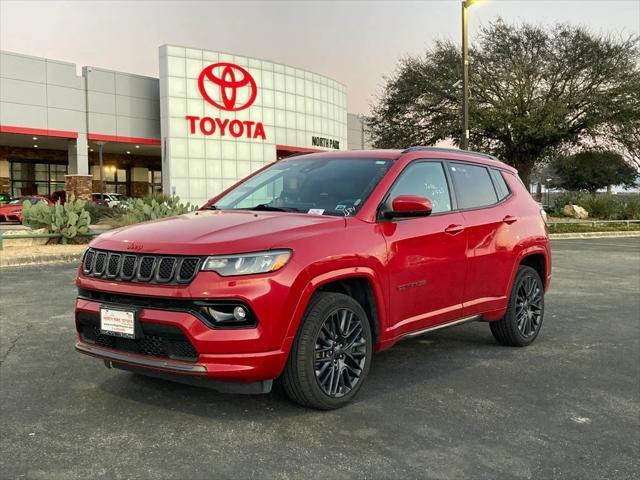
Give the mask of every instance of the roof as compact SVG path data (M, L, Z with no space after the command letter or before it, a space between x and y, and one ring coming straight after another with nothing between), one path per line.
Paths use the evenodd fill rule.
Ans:
M393 150L378 149L374 150L353 150L347 151L339 150L327 151L309 152L311 153L303 152L294 154L283 159L296 157L297 158L307 158L311 159L318 158L363 158L376 159L374 158L396 160L400 155L402 150Z
M495 157L491 155L473 151L451 148L415 146L403 150L397 149L386 149L364 150L316 152L310 153L304 153L296 154L292 156L312 159L317 158L375 158L393 160L397 160L402 156L411 154L415 158L421 157L426 158L435 158L467 161L484 164L516 173L516 169L502 162Z

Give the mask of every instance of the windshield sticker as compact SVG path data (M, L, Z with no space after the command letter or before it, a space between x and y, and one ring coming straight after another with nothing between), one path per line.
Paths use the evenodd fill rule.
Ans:
M336 205L335 210L338 211L344 210L346 207L346 205L341 204L337 204L339 205Z
M318 215L323 215L324 211L324 209L309 209L307 213L309 214Z

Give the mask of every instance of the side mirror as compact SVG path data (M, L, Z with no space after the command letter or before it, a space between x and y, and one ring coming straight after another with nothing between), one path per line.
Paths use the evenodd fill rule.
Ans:
M433 209L431 201L427 198L410 195L400 195L391 201L391 210L382 211L385 218L414 217L427 216L431 214Z

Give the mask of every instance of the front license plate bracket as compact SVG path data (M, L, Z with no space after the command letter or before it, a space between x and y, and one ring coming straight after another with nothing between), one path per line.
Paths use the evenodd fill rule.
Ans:
M136 309L126 308L118 306L102 305L100 309L100 333L104 335L130 339L136 339L141 337L141 330Z

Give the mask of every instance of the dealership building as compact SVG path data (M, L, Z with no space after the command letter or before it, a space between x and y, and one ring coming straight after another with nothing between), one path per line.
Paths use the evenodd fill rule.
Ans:
M0 51L0 191L12 195L49 195L63 190L84 198L104 185L104 191L139 197L154 191L163 191L199 205L236 181L268 163L295 153L368 148L361 118L346 112L346 88L338 81L317 73L270 61L200 49L164 45L159 48L159 79L87 66L78 71L75 64Z

